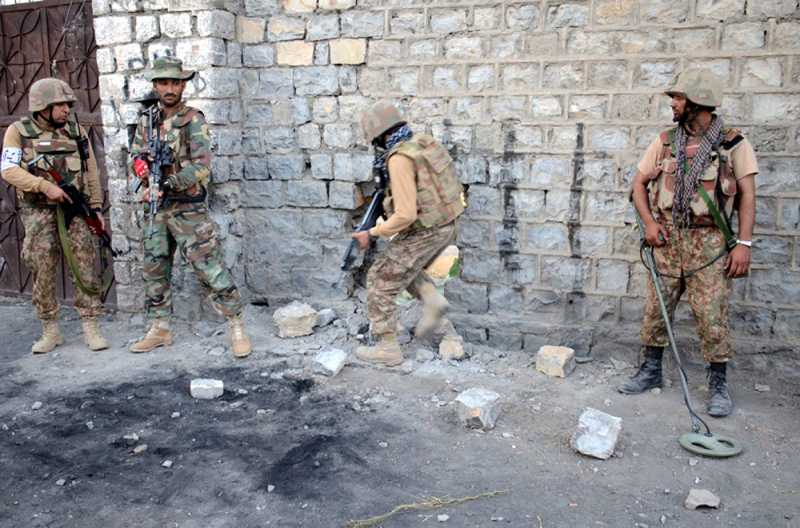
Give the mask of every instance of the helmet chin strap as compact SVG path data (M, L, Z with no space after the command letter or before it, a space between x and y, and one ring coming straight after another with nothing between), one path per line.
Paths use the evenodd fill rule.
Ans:
M44 111L38 113L45 119L45 121L54 129L58 129L62 128L66 125L66 121L63 123L59 123L55 122L52 118L52 104L45 109L49 113L45 116Z

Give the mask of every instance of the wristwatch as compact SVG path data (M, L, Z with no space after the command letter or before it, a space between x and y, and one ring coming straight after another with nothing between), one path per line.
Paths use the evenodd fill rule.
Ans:
M752 240L743 240L737 239L736 242L737 245L742 245L752 248Z

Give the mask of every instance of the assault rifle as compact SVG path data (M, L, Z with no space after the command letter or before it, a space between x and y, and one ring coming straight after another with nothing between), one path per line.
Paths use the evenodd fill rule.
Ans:
M148 237L153 235L153 224L159 205L159 192L163 185L163 174L162 167L172 165L174 161L173 153L169 145L163 142L160 131L161 122L159 109L157 105L152 105L145 110L148 121L146 133L147 139L147 147L145 152L138 156L148 162L149 170L147 185L150 190L149 199L149 211L148 216L149 220Z
M367 231L376 225L378 218L384 215L383 201L386 191L387 180L376 169L374 179L377 185L370 203L363 217L356 230L358 232ZM357 241L352 239L343 257L341 270L348 271L355 260L355 254L357 251Z

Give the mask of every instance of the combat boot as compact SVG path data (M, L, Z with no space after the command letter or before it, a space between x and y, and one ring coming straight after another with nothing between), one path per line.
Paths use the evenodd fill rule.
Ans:
M129 348L129 351L135 353L142 353L149 352L158 347L163 346L168 346L172 344L173 338L169 328L169 321L162 319L155 319L152 323L149 330L144 337Z
M399 365L403 362L403 353L397 340L397 336L391 334L382 337L375 346L359 346L356 350L356 355L360 360L392 367Z
M415 336L420 337L424 337L437 328L443 315L449 310L449 304L446 298L440 294L434 285L430 283L426 283L418 289L423 301L423 313L415 329Z
M99 330L96 319L92 318L88 318L82 320L82 327L84 340L88 348L93 351L98 351L106 349L109 347L107 340L102 336Z
M235 358L244 358L250 355L252 349L250 340L245 331L243 320L238 316L232 317L228 320L229 326L229 334L231 342L231 349Z
M626 394L638 394L646 391L650 389L662 386L662 365L663 347L657 347L647 346L644 352L644 360L636 374L627 381L618 387L618 392Z
M709 394L709 398L707 404L707 413L713 417L726 417L733 411L733 402L728 389L726 377L726 369L727 363L711 363L707 371Z
M58 346L63 344L64 340L61 334L59 324L57 320L43 320L42 323L43 328L42 335L32 346L31 350L33 354L42 354L50 352Z

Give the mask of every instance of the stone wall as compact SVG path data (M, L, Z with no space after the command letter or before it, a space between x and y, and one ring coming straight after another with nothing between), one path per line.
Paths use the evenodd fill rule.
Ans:
M669 99L659 93L678 71L690 66L709 67L727 80L722 116L745 131L759 154L757 231L752 276L736 281L732 316L740 349L766 351L791 350L800 335L800 180L797 152L800 141L800 11L797 0L688 0L498 1L290 0L172 0L93 1L114 212L112 219L118 247L126 252L116 264L120 309L135 311L141 308L139 269L141 231L124 172L128 126L137 112L131 101L148 89L141 70L154 53L167 48L200 72L188 95L212 124L215 154L211 204L221 232L227 258L250 300L291 297L322 298L342 296L351 286L337 271L353 212L369 189L371 154L364 148L357 114L374 100L387 99L402 106L415 129L432 133L452 150L470 201L458 241L464 255L462 277L446 285L459 327L470 339L508 348L536 348L547 339L598 351L610 346L635 348L646 276L638 258L638 244L626 195L637 159L656 134L670 124ZM197 311L196 297L187 296L179 311L190 316ZM185 273L175 279L192 293L197 287ZM688 308L682 305L676 318L691 329Z

